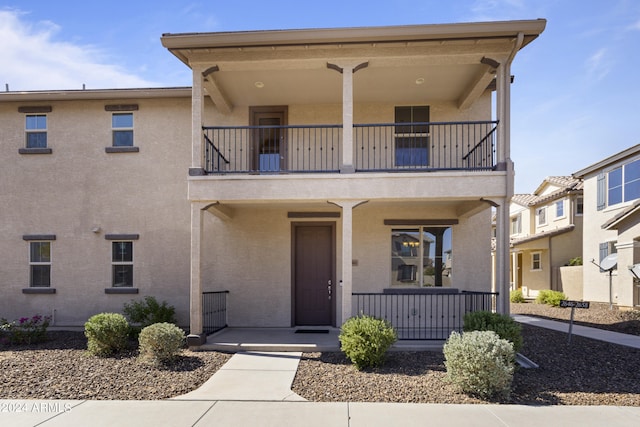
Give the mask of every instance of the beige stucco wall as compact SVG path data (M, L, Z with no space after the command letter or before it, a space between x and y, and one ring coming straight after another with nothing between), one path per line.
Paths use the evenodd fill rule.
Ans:
M565 293L567 299L579 301L583 299L583 266L563 266L558 269L559 281L561 287L561 291Z
M93 314L106 311L121 311L123 303L151 295L176 307L180 325L188 325L189 253L190 220L186 189L186 173L190 152L190 98L168 98L7 103L0 104L0 138L3 150L3 162L0 171L0 197L2 204L0 211L0 255L4 261L0 277L3 295L0 301L0 317L13 318L36 314L55 315L55 325L81 325ZM126 234L140 235L134 243L134 286L139 289L139 295L106 295L105 288L111 287L111 242L105 239L105 234ZM57 293L50 295L26 295L21 290L29 286L29 245L21 236L29 234L53 234L51 282ZM52 154L27 155L17 153L24 145L25 113L17 113L20 105L51 105L53 110L47 116L48 147L52 149ZM134 114L134 145L140 148L138 153L105 153L105 147L111 147L111 112L105 111L105 104L139 104Z

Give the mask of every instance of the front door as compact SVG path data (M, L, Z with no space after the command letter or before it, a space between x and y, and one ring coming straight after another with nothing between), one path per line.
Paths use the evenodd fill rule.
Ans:
M253 132L252 151L252 170L262 172L276 172L286 169L286 131L282 127L287 125L287 107L253 107L250 109L251 121L251 125L256 127Z
M335 317L334 266L334 224L319 224L315 225L297 224L294 228L293 274L294 310L294 325L332 325Z

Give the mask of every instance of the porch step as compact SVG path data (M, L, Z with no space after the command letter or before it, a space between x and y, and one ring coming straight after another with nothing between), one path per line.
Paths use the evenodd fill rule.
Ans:
M296 333L298 328L227 328L208 336L205 344L191 349L199 351L221 351L233 353L250 351L271 352L340 352L340 345L338 337L340 332L340 328L324 328L328 333ZM445 340L398 340L389 351L441 351Z

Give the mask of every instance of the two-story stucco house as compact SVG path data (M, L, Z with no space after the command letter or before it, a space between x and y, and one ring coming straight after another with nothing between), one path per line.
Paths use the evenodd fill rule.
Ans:
M515 194L511 200L510 211L511 261L511 273L512 289L521 289L525 297L535 297L540 290L556 290L571 294L571 298L578 297L580 286L574 286L564 282L561 267L567 265L571 259L580 257L582 252L583 184L581 180L566 176L554 176L546 178L532 194Z
M162 44L193 71L193 88L133 90L0 93L0 137L3 142L2 198L0 251L8 267L0 272L3 291L0 313L5 317L55 310L58 323L79 324L96 311L117 310L133 296L153 295L175 305L182 323L189 324L193 340L207 332L207 317L218 309L209 307L207 292L226 291L226 322L231 326L287 327L305 325L337 326L363 309L362 295L383 295L390 290L483 291L491 291L491 211L495 208L498 226L496 250L498 311L508 311L509 267L509 201L513 192L513 163L510 157L510 66L517 53L544 31L544 20L437 25L162 35ZM429 306L411 306L408 316L429 317Z
M574 173L574 177L584 179L584 235L583 246L584 268L584 300L607 302L626 307L640 306L639 282L637 277L630 269L635 265L640 263L640 145L636 145ZM637 275L640 270L635 270Z

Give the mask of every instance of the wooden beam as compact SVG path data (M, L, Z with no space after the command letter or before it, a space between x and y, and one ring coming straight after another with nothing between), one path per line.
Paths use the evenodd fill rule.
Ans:
M213 66L203 72L203 85L208 95L212 100L218 109L224 114L229 114L234 110L234 106L223 91L214 77L214 73L220 70L217 66Z

